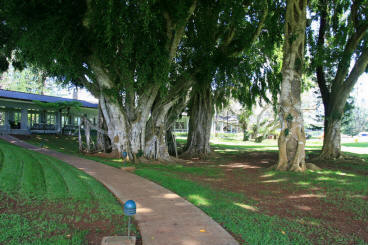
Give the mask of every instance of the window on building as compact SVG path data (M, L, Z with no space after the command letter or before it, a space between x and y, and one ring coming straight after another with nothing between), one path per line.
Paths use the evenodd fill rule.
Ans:
M13 120L16 124L21 122L21 112L19 111L15 111L14 114L14 120Z
M74 124L72 125L77 126L78 126L80 121L80 117L74 117Z
M51 125L55 125L56 123L56 116L54 112L48 112L46 115L46 124Z
M0 111L0 126L4 126L5 124L5 111Z
M33 125L38 124L40 124L40 115L39 111L33 110L28 110L28 123L29 127L33 127Z

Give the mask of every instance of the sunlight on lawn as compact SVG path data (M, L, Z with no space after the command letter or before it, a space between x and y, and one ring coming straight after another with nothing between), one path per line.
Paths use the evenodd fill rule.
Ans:
M281 179L268 180L262 181L260 182L267 183L276 183L288 181L288 179L286 178L279 178Z
M205 198L204 198L199 195L195 194L192 194L188 196L188 199L194 203L195 205L210 206L210 205L209 201Z
M260 176L260 177L265 178L271 177L275 175L275 172L271 172L273 173L268 173Z
M257 208L252 206L241 203L234 202L234 205L238 206L245 209L255 212L259 211L258 210Z

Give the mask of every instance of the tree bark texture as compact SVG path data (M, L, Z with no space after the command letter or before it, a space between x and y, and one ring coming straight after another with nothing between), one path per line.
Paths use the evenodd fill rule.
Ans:
M130 121L122 110L120 105L108 101L103 98L100 98L101 108L105 118L108 130L108 135L110 139L112 146L112 150L117 152L120 154L126 151L130 160L135 161L136 159L136 155L144 148L145 136L145 128L146 122L145 117L139 119L141 120Z
M85 133L86 141L86 149L87 153L90 153L91 151L91 142L90 131L90 127L89 123L86 122L87 119L85 118L83 118L84 129Z
M301 111L301 101L300 97L301 89L301 83L304 59L304 46L306 22L306 10L307 0L287 0L285 32L285 38L283 50L284 58L283 56L282 79L280 101L280 118L281 130L278 143L279 147L279 158L276 170L293 171L301 172L306 170L305 157L305 144L306 140L303 123L303 119Z
M320 158L325 159L336 159L340 157L341 155L341 120L325 120L324 126L325 125L324 133L323 146Z
M110 151L111 145L110 141L107 135L106 136L103 132L97 131L97 146L96 144L97 150L102 151L106 153ZM100 103L99 102L98 109L98 128L103 129L101 130L107 131L107 128L106 121L103 116L103 112L102 112Z
M163 161L173 161L172 156L177 157L177 154L170 154L168 147L170 145L172 153L176 151L176 144L172 144L171 139L167 134L170 130L178 117L185 108L188 100L188 91L192 84L192 80L184 82L180 81L173 86L173 92L167 95L158 95L152 107L150 119L147 123L146 132L146 137L144 152L144 156L149 159L153 159ZM172 149L175 146L175 150Z
M178 156L178 154L176 140L175 134L173 133L171 128L166 131L166 139L168 146L168 151L169 155L173 156L177 158Z
M183 154L184 156L204 158L211 151L209 142L210 138L212 119L214 112L212 99L211 88L210 87L207 87L192 91L191 104L189 114L189 127L187 143Z

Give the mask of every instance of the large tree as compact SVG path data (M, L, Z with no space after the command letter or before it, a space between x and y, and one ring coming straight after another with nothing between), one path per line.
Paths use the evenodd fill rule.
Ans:
M64 80L80 86L84 86L100 99L101 110L103 114L113 148L119 152L126 151L132 160L141 152L148 158L165 158L166 151L159 151L159 137L155 137L155 127L151 127L147 133L148 121L160 121L175 103L175 99L169 101L165 98L161 103L157 103L163 96L174 99L178 82L169 80L178 46L184 35L187 22L194 12L197 1L113 1L47 1L15 1L1 0L1 29L6 31L6 39L2 40L1 55L26 63L41 67ZM155 119L155 109L162 105L161 114Z
M260 81L254 74L264 76L266 70L262 65L267 61L259 50L261 45L256 45L260 36L273 48L279 34L272 35L273 31L277 31L280 19L279 12L275 11L279 8L279 1L248 1L244 2L234 1L231 7L227 7L231 1L219 1L208 4L199 4L194 16L194 21L189 23L188 28L192 29L188 36L188 46L193 47L193 53L186 54L190 63L195 69L193 78L194 82L189 105L189 117L190 115L188 138L183 155L205 157L210 151L209 141L215 105L224 103L234 89L244 90L236 93L247 98L250 103L254 103L254 98L262 93L265 89L265 81ZM272 42L270 36L273 36Z
M281 129L278 143L279 147L279 159L276 168L277 170L302 172L306 169L305 158L305 144L306 140L301 109L301 85L304 62L305 33L306 27L306 10L307 0L287 0L285 30L283 54L282 77L280 100L280 115Z
M341 127L341 121L344 112L344 108L350 93L357 81L360 75L367 70L368 60L368 0L343 0L333 1L321 0L310 2L312 21L318 24L318 28L310 28L308 37L312 58L312 67L315 72L317 82L321 93L325 111L324 124L324 138L322 152L320 157L324 159L333 159L341 157L341 139L340 135Z

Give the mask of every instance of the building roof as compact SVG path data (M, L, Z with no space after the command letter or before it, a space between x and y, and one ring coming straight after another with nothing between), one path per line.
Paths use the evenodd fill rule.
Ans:
M93 108L97 108L98 104L91 103L86 101L72 99L53 96L41 95L29 93L13 91L0 89L0 98L14 99L18 100L29 101L38 101L51 103L65 101L76 101L81 103L83 107Z

